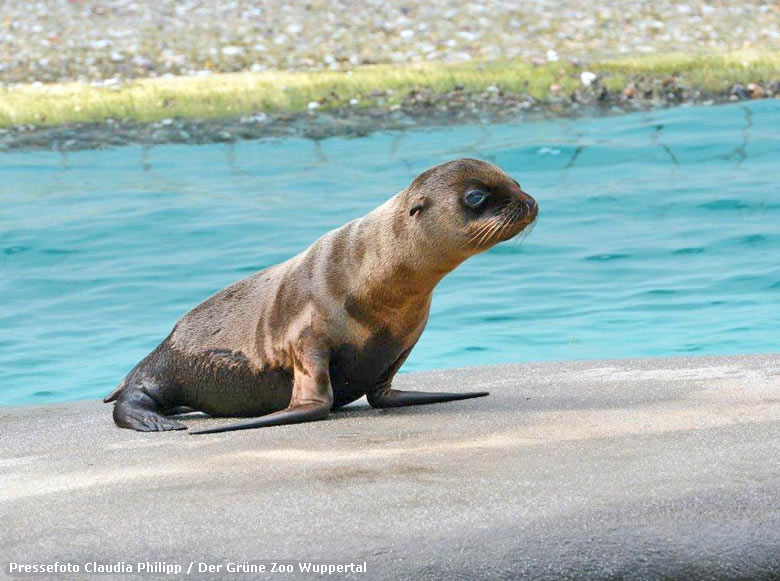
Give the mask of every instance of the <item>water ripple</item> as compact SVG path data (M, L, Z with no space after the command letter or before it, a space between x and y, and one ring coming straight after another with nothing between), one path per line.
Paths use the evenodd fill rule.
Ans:
M780 200L777 193L777 168L780 164L780 107L769 101L716 107L684 108L607 118L511 123L481 127L458 127L325 140L281 139L198 146L178 145L69 152L64 172L60 153L8 153L0 155L0 403L40 402L103 396L168 333L180 315L232 281L298 253L323 233L369 211L405 186L416 173L457 154L495 160L537 197L541 210L538 226L523 243L509 242L466 262L442 282L435 295L428 328L406 364L404 371L512 361L768 351L778 351L780 268Z

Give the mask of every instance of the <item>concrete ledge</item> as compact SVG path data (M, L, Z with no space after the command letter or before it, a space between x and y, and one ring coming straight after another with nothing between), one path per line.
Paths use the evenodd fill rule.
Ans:
M491 390L490 398L400 410L374 411L361 402L321 423L194 437L185 433L141 434L113 427L108 406L93 401L0 409L0 560L7 575L7 563L164 561L170 564L246 562L266 559L367 563L366 579L607 578L655 579L720 578L780 579L780 355L768 355L510 365L401 375L397 387L436 390ZM206 578L265 578L223 570ZM199 427L225 421L193 417L186 422ZM273 580L300 576L268 574Z

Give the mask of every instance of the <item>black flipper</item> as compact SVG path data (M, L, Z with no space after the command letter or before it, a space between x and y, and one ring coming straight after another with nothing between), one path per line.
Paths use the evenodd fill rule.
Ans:
M438 403L489 396L489 392L475 392L459 393L403 391L386 387L366 395L371 406L375 408L389 408L400 407Z
M181 430L187 429L185 425L172 419L165 417L162 413L161 407L155 398L151 396L144 387L131 387L122 391L114 407L113 418L117 426L143 432Z
M206 434L248 429L301 423L322 420L328 417L330 409L330 405L314 404L300 404L302 405L292 406L274 413L232 424L196 431L191 431L190 434Z

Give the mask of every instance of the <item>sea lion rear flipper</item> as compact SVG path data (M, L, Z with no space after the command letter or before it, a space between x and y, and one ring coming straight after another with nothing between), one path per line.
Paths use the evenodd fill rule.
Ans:
M113 417L116 424L120 427L143 432L181 430L187 429L185 425L163 415L163 407L158 400L159 398L152 395L158 385L155 379L148 377L136 377L119 395L113 411Z
M329 405L325 406L320 404L304 404L297 406L292 406L280 411L263 416L224 426L219 426L212 428L196 431L191 431L190 434L205 434L222 432L292 424L323 420L328 417L330 409Z
M385 387L366 395L371 406L375 408L388 408L439 403L474 398L488 396L490 392L445 393L447 392L426 392L404 391L394 389Z

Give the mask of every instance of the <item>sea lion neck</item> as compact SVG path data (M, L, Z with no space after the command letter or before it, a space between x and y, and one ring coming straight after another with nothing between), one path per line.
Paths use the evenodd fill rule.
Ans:
M364 326L378 333L389 333L395 336L405 336L425 323L434 287L458 263L445 261L442 256L424 244L419 244L419 232L415 231L414 220L402 206L396 196L362 218L346 226L343 236L350 251L349 269L344 272L346 289L344 307L348 314Z
M447 246L442 241L421 235L416 216L411 216L402 192L363 218L359 223L360 233L364 240L369 241L373 251L361 270L366 276L362 283L388 285L410 296L430 295L438 282L464 260L464 256L451 256Z

